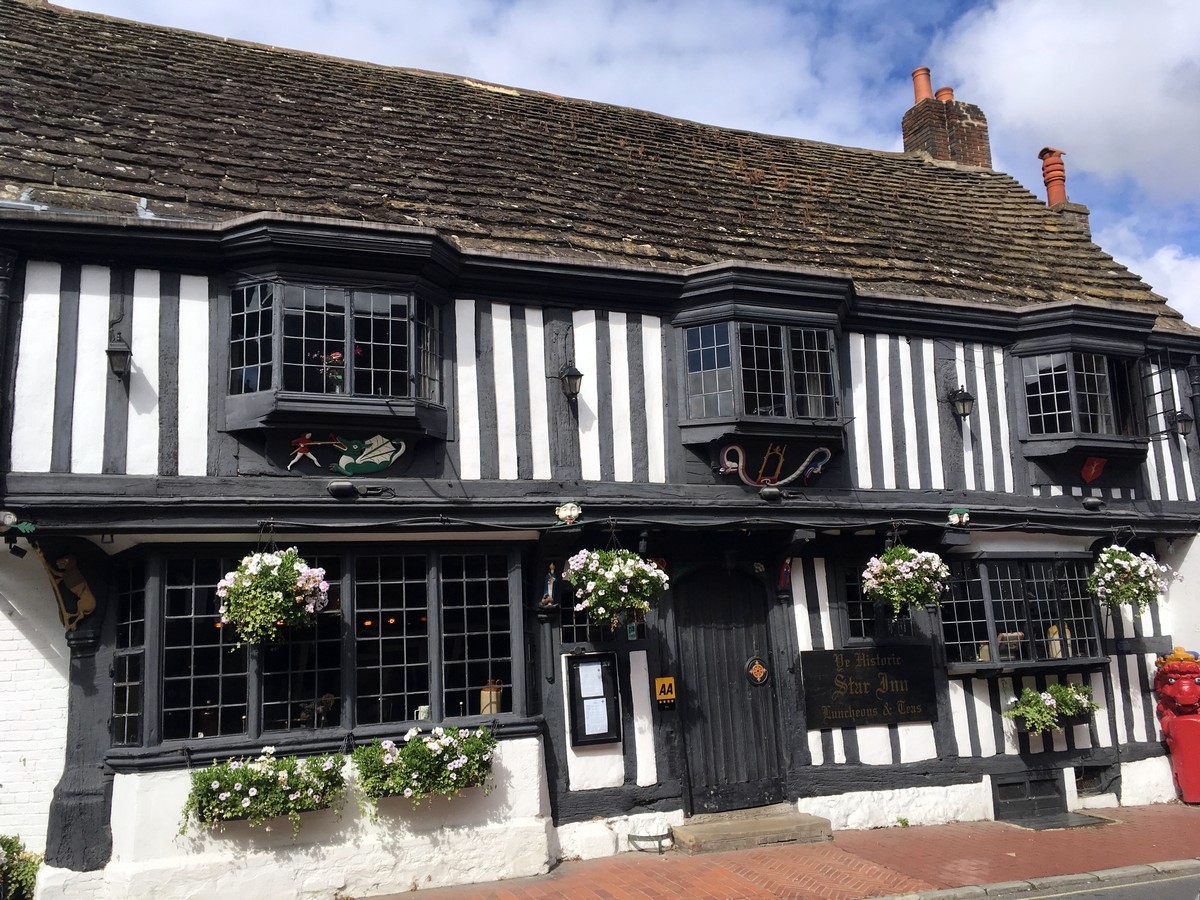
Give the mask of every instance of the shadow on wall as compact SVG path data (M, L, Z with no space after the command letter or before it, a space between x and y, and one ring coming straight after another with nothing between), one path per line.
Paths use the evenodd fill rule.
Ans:
M29 650L36 652L65 680L69 671L69 654L58 612L57 602L40 561L33 552L20 559L7 553L0 556L0 613L13 629L23 637ZM8 665L7 661L0 658L0 666Z

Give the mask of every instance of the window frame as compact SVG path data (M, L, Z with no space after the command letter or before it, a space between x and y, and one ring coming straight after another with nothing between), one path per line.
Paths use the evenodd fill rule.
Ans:
M447 297L436 296L412 282L364 285L350 278L316 279L310 276L286 277L277 273L240 277L229 282L222 294L221 362L224 382L220 392L224 406L225 430L233 432L269 427L310 429L315 421L334 427L365 429L378 428L445 439L450 435L449 401L454 396L452 351L454 322ZM349 386L353 386L355 295L390 295L408 299L410 315L407 320L408 396L378 396L346 392L293 390L285 387L285 335L288 307L283 293L289 288L340 293L344 296L342 352ZM233 349L236 294L263 286L273 287L276 297L268 313L270 320L271 377L268 385L259 380L257 390L235 393L233 389L235 370ZM423 309L436 337L432 364L424 375L420 362L430 343L422 339L422 316L416 312ZM429 379L436 383L437 397L419 397L417 387Z
M942 602L938 632L945 652L947 670L951 673L987 670L1017 671L1087 667L1108 662L1099 605L1086 589L1086 578L1095 560L1089 553L1064 552L1051 554L987 553L946 557L951 570L950 597ZM1018 623L1024 632L1018 645L1033 652L1013 659L1002 652L996 604L1021 603L1023 613ZM981 648L974 659L954 659L953 648L984 646L977 631L969 640L962 640L962 631L955 632L955 640L948 639L948 628L966 628L973 622L984 624L989 658L980 660ZM1023 591L1021 599L993 595L993 575L999 578L1001 566L1018 566ZM1054 596L1049 598L1032 593L1030 587L1037 580L1029 574L1033 566L1052 567ZM1068 626L1081 621L1089 622L1090 633L1082 635L1068 633L1066 640L1037 632L1041 625ZM1068 565L1079 565L1081 570L1072 580L1085 586L1076 597L1062 593L1058 585L1067 577L1062 570ZM982 603L985 619L960 619L947 616L958 604ZM1056 613L1051 617L1035 617L1031 610L1036 603L1053 603ZM1064 605L1075 601L1086 605L1086 616L1064 616ZM959 587L974 581L979 583L979 598L957 597L960 590L969 591L969 587ZM1086 643L1094 652L1070 656L1071 647ZM1053 656L1049 648L1057 639L1062 656ZM1039 649L1043 644L1047 649L1044 656Z
M839 362L840 358L838 337L834 328L800 321L774 321L760 317L740 317L702 322L689 322L680 326L682 346L681 352L684 380L683 403L683 419L689 423L735 420L785 424L800 424L836 421L843 407L840 391ZM691 329L726 328L728 342L730 381L728 392L732 394L732 410L727 414L691 414L692 395L688 384L690 375L688 338ZM744 351L743 331L748 328L764 328L779 329L781 340L779 348L782 366L778 376L782 382L781 390L777 392L784 400L786 413L779 415L746 412L747 371L767 371L753 368ZM796 389L797 370L794 363L797 353L805 353L805 347L795 347L793 339L796 332L811 332L825 335L828 345L823 353L829 364L827 376L830 382L830 393L819 396L834 408L827 415L804 415L797 412L799 394Z
M841 450L845 446L847 419L844 397L846 355L841 322L844 310L813 303L803 293L789 294L786 298L790 305L785 307L733 299L728 302L711 302L682 311L671 321L675 331L674 348L679 408L677 422L682 443L691 446L703 445L732 435L774 438L784 437L816 441L825 446ZM828 333L833 415L825 417L753 415L744 412L743 377L738 331L741 324L782 326L785 330L794 329L822 331ZM730 415L691 417L688 380L687 333L691 327L717 325L725 323L730 335L733 408ZM794 410L795 373L790 352L785 357L784 379L790 406Z
M1150 439L1147 434L1146 403L1142 386L1141 367L1146 357L1112 352L1106 347L1093 347L1084 343L1024 348L1013 356L1015 370L1012 383L1019 398L1019 438L1027 458L1055 457L1074 452L1084 452L1137 461L1145 457ZM1042 396L1066 397L1068 408L1057 413L1070 416L1070 430L1035 433L1027 379L1040 377L1034 371L1027 375L1026 367L1041 358L1060 356L1065 357L1066 391ZM1080 373L1080 361L1084 357L1104 360L1103 376L1108 385L1106 398L1112 423L1112 431L1088 431L1083 426L1082 417L1088 415L1081 400L1084 395L1081 379L1096 378L1098 373Z
M309 547L309 558L341 558L341 596L351 600L340 604L339 722L325 726L272 729L263 728L265 695L264 650L245 647L245 731L217 736L163 738L163 699L166 660L166 567L169 559L216 562L222 573L247 551L244 547L165 545L140 548L118 559L117 578L124 578L130 566L144 569L143 645L121 650L125 656L140 654L144 662L142 670L139 742L118 741L115 716L109 733L116 756L128 759L204 751L236 752L259 748L264 744L337 746L350 737L395 736L416 725L518 722L528 716L521 551L508 543L414 544L381 542L374 544ZM358 639L354 619L355 564L359 558L424 556L427 589L427 684L431 718L359 724L356 718L358 693ZM441 709L446 700L445 672L448 665L467 665L466 660L448 660L444 651L446 602L441 585L445 558L455 556L502 556L508 601L500 607L506 610L509 678L504 687L510 699L509 712L453 715ZM117 709L118 687L114 682L109 709ZM488 631L489 653L492 637L502 633ZM215 607L215 581L210 590Z

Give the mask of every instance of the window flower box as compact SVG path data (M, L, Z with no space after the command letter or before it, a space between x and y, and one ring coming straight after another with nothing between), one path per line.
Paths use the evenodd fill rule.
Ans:
M184 833L190 826L218 829L228 822L247 821L252 828L284 816L290 821L294 834L300 830L300 813L330 808L340 808L345 792L344 757L336 755L300 759L294 756L276 758L273 747L267 746L256 759L236 759L217 763L192 773L192 784L184 809L180 832Z
M489 790L496 739L486 727L475 730L452 727L434 727L430 733L422 735L418 728L411 728L400 742L377 739L370 744L354 748L353 755L357 791L364 804L373 810L383 797L402 796L416 805L432 796L454 797L467 788L480 787Z
M1019 699L1014 699L1014 706L1001 715L1016 720L1018 733L1038 734L1048 731L1056 731L1088 722L1098 706L1092 699L1091 689L1084 685L1058 683L1049 685L1045 691L1037 692L1029 688L1024 688Z

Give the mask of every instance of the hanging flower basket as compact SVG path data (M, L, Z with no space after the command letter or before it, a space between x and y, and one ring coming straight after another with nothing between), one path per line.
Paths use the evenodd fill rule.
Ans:
M591 620L616 628L623 615L643 616L666 588L669 580L667 574L654 563L643 560L635 552L624 550L582 550L567 561L562 577L575 588L576 611L586 612Z
M862 574L862 590L867 599L890 606L893 622L907 609L938 604L949 578L949 570L938 554L917 550L898 544L886 550L881 556L871 558Z
M328 602L324 569L310 568L294 547L286 550L252 554L243 558L234 572L229 573L218 583L217 594L221 601L220 611L222 623L232 624L239 634L238 645L276 642L283 627L309 625Z
M1088 579L1088 587L1099 602L1112 609L1127 605L1140 614L1150 605L1157 602L1167 590L1171 580L1177 577L1170 567L1159 563L1151 556L1145 553L1135 554L1120 546L1112 545L1101 550L1092 573Z
M1034 734L1052 730L1061 730L1068 726L1085 723L1093 711L1099 708L1092 698L1091 689L1083 685L1056 683L1047 686L1047 690L1039 693L1029 688L1024 688L1019 699L1014 699L1014 706L1002 714L1005 718L1018 719L1018 730Z

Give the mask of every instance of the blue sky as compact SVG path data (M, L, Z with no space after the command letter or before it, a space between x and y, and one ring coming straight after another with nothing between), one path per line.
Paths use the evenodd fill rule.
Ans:
M61 5L226 36L387 64L446 72L519 87L643 108L707 123L885 150L900 150L900 118L912 102L911 69L930 65L934 86L953 85L957 98L980 105L988 117L995 165L1044 198L1037 152L1047 144L1066 151L1068 198L1091 208L1094 239L1200 326L1200 2L1193 0L906 0L506 0L313 0L59 0Z

